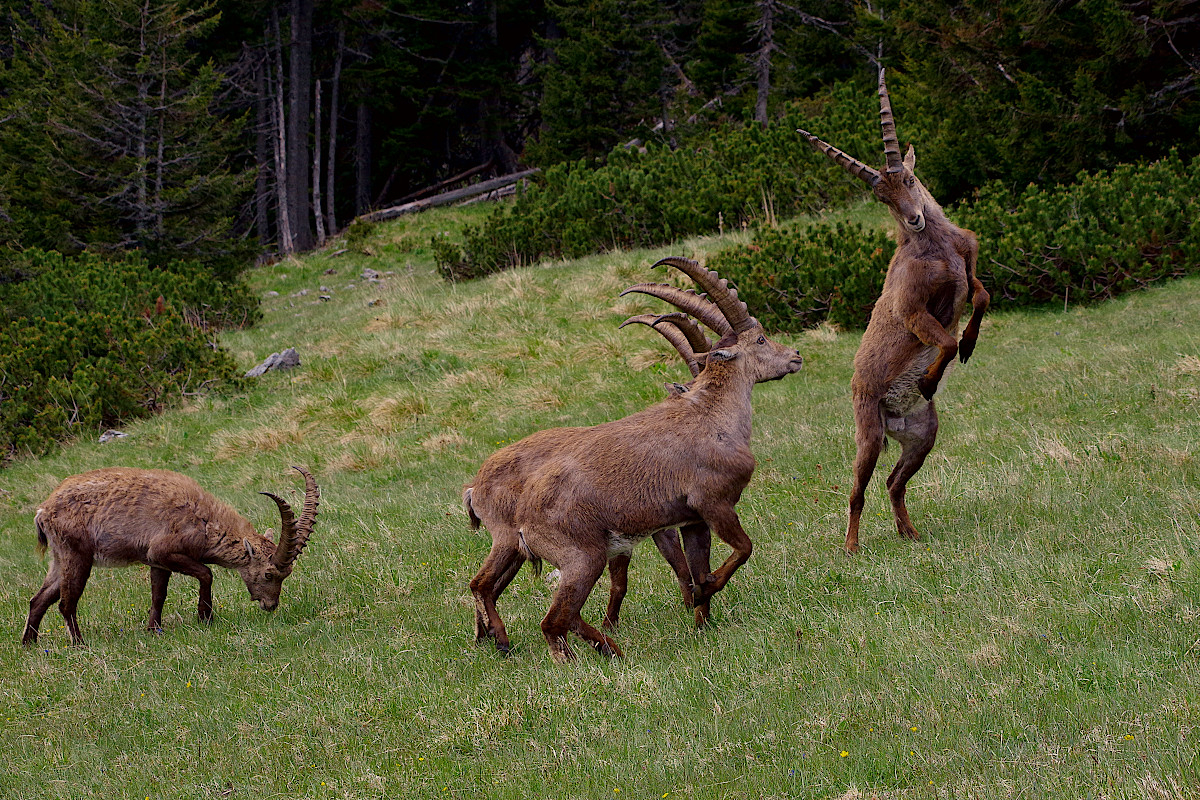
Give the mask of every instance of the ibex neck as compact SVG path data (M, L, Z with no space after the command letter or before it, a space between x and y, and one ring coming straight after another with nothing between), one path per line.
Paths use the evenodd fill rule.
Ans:
M748 443L751 435L753 382L739 370L723 364L710 364L702 373L690 393L692 402L701 407L714 421L714 425L730 435L741 439Z

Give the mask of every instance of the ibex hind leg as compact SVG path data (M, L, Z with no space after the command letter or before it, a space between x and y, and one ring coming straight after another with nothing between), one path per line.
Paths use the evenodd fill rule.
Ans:
M856 396L854 400L856 455L853 469L854 481L849 500L849 519L844 547L847 553L856 553L859 549L859 531L862 512L865 505L865 493L885 442L885 428L880 398Z
M53 561L42 586L30 601L30 610L27 619L21 643L26 646L31 646L37 642L40 624L47 610L60 599L60 587L61 577L57 561Z
M906 508L905 499L907 483L921 467L935 443L939 420L932 400L903 418L892 418L888 420L888 434L902 444L902 453L887 480L887 487L899 535L915 541L920 535L913 525Z
M498 650L506 655L511 648L505 627L496 608L498 598L515 576L524 562L517 546L518 539L515 533L501 532L493 537L492 548L480 569L469 585L475 600L476 640L494 639Z
M78 556L72 559L56 558L60 565L61 574L59 610L64 619L73 644L79 646L85 645L77 620L77 605L90 574L92 567L91 557Z
M559 560L560 582L541 627L550 649L552 658L560 663L572 660L576 657L566 639L568 632L574 632L603 655L620 656L621 652L613 640L582 620L580 612L606 565L607 561L604 554L575 551L570 557Z

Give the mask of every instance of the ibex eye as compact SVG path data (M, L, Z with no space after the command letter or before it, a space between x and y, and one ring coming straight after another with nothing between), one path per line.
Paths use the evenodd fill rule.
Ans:
M911 187L915 185L915 179L913 176L909 176L904 182L906 186Z
M766 340L764 336L760 336L757 341L758 344L761 345L766 343Z

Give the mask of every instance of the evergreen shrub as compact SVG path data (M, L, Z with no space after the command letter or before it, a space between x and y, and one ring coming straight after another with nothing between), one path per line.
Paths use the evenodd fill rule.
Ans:
M0 285L0 458L48 451L54 443L88 431L95 432L156 411L183 395L238 376L233 360L208 336L214 329L248 324L258 318L257 302L243 284L228 284L213 278L202 264L181 261L153 270L139 255L113 262L91 254L68 257L52 252L26 251L20 280Z
M857 327L864 323L882 287L883 279L894 244L882 230L865 228L859 224L839 224L817 223L801 233L791 230L765 229L759 231L752 244L727 249L710 259L708 265L736 286L740 297L765 327L778 330L795 330L812 327L826 320L843 327Z
M716 132L675 151L657 144L641 150L617 147L600 167L584 160L551 166L519 194L514 204L499 208L481 225L467 228L461 260L452 264L448 247L437 255L440 271L456 278L477 277L548 257L576 257L611 249L658 245L686 236L817 210L862 195L863 186L815 151L795 132L798 127L818 131L844 148L866 153L879 152L876 96L854 84L837 85L825 98L795 108L767 129L751 122L733 131Z
M1031 185L1015 197L997 183L986 186L975 199L948 212L957 225L973 230L980 240L977 273L991 295L993 309L1106 299L1162 279L1200 272L1200 156L1185 164L1175 153L1149 165L1122 165L1110 171L1079 175L1076 183L1045 188ZM761 230L752 243L727 250L710 260L710 266L729 279L766 326L792 332L827 320L846 327L863 327L878 293L895 244L881 232L850 225L817 225L805 230Z

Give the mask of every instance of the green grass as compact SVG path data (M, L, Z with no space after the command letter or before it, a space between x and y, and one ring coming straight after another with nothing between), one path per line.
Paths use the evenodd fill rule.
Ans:
M552 590L524 570L500 603L516 651L509 659L473 642L473 607L466 585L490 547L487 534L468 530L460 490L490 451L546 426L600 423L646 406L687 373L665 342L645 328L617 331L619 321L657 301L617 295L668 253L702 257L723 244L711 237L673 247L548 263L469 284L447 285L435 277L427 239L480 211L437 211L377 229L363 251L283 262L253 272L251 282L267 298L263 324L223 339L245 369L283 347L296 346L304 366L127 427L130 437L104 445L86 441L0 471L0 613L9 644L0 643L1 797L271 798L493 797L614 798L1191 798L1200 779L1200 280L1190 279L1091 308L989 315L971 364L954 370L940 396L941 440L908 494L921 542L896 537L881 484L899 449L885 453L868 497L861 555L841 553L853 436L847 384L858 335L823 329L790 339L807 358L803 372L756 389L755 448L760 466L738 509L756 552L713 604L713 628L695 632L666 565L649 544L636 552L619 641L628 657L610 664L581 646L576 664L554 666L538 627ZM287 493L300 484L288 464L310 466L324 490L317 530L273 615L258 610L233 572L215 580L216 620L210 628L195 621L196 582L173 579L161 636L143 631L149 594L145 569L95 570L79 608L88 648L73 648L52 609L36 651L17 645L29 599L45 575L31 520L37 504L65 475L110 464L167 468L187 472L263 528L279 524L261 490ZM598 623L608 586L603 578L584 613ZM375 287L358 278L364 266L397 273Z

